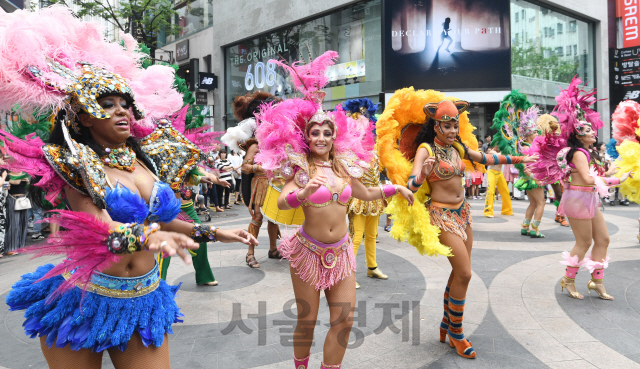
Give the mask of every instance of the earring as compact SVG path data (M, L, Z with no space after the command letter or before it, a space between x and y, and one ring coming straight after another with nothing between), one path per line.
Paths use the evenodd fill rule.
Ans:
M444 133L441 127L440 122L439 124L438 122L437 127L440 132L440 133L444 135Z

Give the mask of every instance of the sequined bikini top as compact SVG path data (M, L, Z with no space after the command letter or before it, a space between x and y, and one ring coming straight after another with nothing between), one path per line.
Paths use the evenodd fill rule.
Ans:
M331 189L325 185L323 185L315 192L306 199L302 204L302 206L307 207L324 207L329 205L334 201L340 204L346 206L352 194L352 186L348 183L344 183L340 191L332 193Z
M174 196L174 192L169 184L159 181L155 181L148 205L139 193L135 193L128 188L118 183L112 188L107 188L105 199L107 205L106 208L112 220L123 223L141 223L148 219L151 222L159 222L168 223L177 217L181 210L181 201Z
M428 181L432 183L438 181L447 180L455 176L464 176L464 172L466 167L463 161L458 156L454 155L454 151L459 149L457 147L446 145L441 145L435 141L433 146L426 143L421 144L420 147L426 147L431 157L435 156L438 160L427 177Z

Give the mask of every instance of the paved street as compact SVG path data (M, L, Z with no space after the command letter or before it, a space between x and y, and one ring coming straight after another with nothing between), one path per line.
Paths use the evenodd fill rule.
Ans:
M442 296L450 268L447 259L421 256L410 245L395 242L381 227L378 248L378 265L389 277L387 281L367 279L363 248L358 256L357 280L363 288L357 292L358 312L343 368L579 368L640 368L640 250L636 237L638 230L638 206L606 207L605 216L611 237L611 262L604 283L615 301L605 301L587 293L588 271L580 271L576 285L586 300L575 300L560 292L559 280L563 274L560 252L571 249L573 242L571 230L553 222L554 207L549 203L540 230L548 236L543 240L521 237L519 229L527 202L514 200L514 217L499 215L500 203L496 206L496 218L490 219L482 217L482 200L472 200L474 224L473 276L467 297L464 325L465 332L479 354L476 360L460 358L451 347L438 341L438 325L442 317ZM268 240L265 223L259 238L261 245L255 252L262 268L250 270L244 262L245 248L234 244L210 245L209 260L220 285L216 287L196 286L193 270L177 259L172 262L168 277L170 284L183 283L177 301L185 315L184 323L175 325L170 341L172 368L270 368L293 368L289 341L295 320L288 263L267 258ZM15 369L47 367L37 341L27 338L22 329L22 312L9 312L3 303L0 308L3 325L0 329L0 367ZM0 294L3 299L18 276L56 258L33 260L23 255L0 259ZM323 339L328 328L328 309L323 299L309 368L320 367ZM222 228L246 227L250 219L245 207L237 206L212 222ZM104 355L104 368L112 368L109 357Z

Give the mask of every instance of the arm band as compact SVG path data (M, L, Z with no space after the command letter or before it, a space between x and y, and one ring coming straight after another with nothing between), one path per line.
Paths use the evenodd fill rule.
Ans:
M134 224L125 224L118 226L115 230L111 231L107 239L107 246L108 250L115 254L131 253L145 249L147 244L148 238L151 234L159 230L160 226L156 223L151 223L148 227L141 224L132 223Z
M216 242L217 238L217 227L213 226L207 226L200 224L194 224L192 231L189 236L192 239L197 243Z
M290 192L285 196L285 201L287 205L291 208L296 208L300 207L303 201L298 198L298 194L301 190L302 189L298 189Z
M398 192L398 191L395 185L386 185L382 187L384 196L386 198L396 195Z
M418 191L424 181L424 179L422 175L421 174L417 176L410 176L406 187L414 193ZM419 180L417 182L416 178L417 179ZM419 179L423 178L422 179L422 180Z
M482 152L482 159L479 164L487 165L508 164L519 164L523 162L524 157L520 156L506 156L494 154L487 155Z
M619 185L620 183L620 179L616 177L601 177L605 184L610 187L613 186Z

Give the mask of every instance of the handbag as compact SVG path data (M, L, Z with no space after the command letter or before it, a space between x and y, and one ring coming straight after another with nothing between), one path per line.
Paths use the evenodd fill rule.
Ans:
M32 207L31 201L26 196L24 197L15 198L15 201L14 210L18 211L23 210L31 209Z
M514 166L510 166L510 168L509 169L511 174L517 175L519 174L519 170Z

